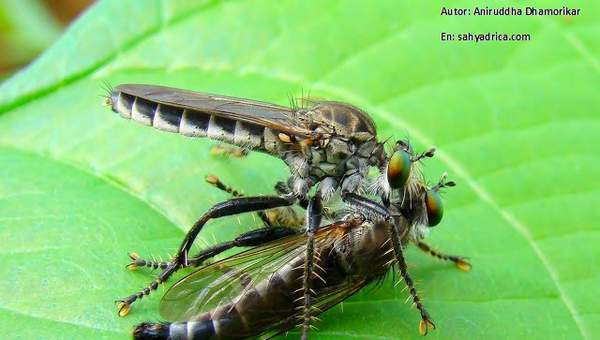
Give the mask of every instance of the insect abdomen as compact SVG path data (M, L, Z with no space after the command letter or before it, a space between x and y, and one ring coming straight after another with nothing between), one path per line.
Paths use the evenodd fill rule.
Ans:
M207 320L205 321L197 322L193 321L187 322L161 323L143 323L136 326L133 333L134 339L144 340L175 339L185 340L186 339L209 339L215 336L215 331L211 320Z
M206 137L225 142L249 149L271 153L277 152L281 143L276 134L269 128L262 126L227 118L222 116L206 112L163 104L115 90L111 93L110 102L112 110L124 118L131 119L145 125L154 127L164 131L179 133L191 137Z
M300 296L295 292L302 286L300 278L302 274L301 265L304 259L299 257L266 279L249 288L233 302L227 305L221 306L207 314L203 317L212 319L216 330L215 335L218 338L228 339L232 338L257 336L274 325L291 316L297 311L298 303L294 302L295 297Z

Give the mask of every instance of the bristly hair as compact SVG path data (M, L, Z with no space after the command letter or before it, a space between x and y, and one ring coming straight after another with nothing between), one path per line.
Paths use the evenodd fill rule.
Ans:
M101 88L102 88L103 92L104 93L100 94L100 97L104 98L104 102L103 104L107 106L112 106L112 96L113 88L111 84L106 80L104 80L103 79Z
M296 110L305 109L308 105L306 104L310 104L316 102L310 99L310 91L309 89L305 95L304 90L303 88L300 89L300 93L299 95L295 95L291 93L288 95L288 99L290 107L293 111L298 111Z

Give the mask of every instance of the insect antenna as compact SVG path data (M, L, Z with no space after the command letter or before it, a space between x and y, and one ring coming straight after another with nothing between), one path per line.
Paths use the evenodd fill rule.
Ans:
M449 187L453 187L457 185L456 184L454 181L446 181L447 177L447 173L445 172L444 172L441 177L438 183L431 189L435 191L440 191L440 189Z
M431 158L433 157L436 150L436 148L434 147L432 147L426 151L419 154L413 157L411 157L411 161L413 162L417 162L424 158Z

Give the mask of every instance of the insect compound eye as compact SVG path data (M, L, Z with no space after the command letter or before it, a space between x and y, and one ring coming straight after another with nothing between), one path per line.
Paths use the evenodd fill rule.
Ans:
M439 193L437 190L430 189L426 191L425 202L427 212L428 220L428 225L431 227L436 226L441 220L443 216L443 203Z
M387 175L388 181L391 187L395 189L401 188L405 184L409 177L412 163L410 159L410 155L405 151L401 150L398 150L393 153L388 162L387 169Z

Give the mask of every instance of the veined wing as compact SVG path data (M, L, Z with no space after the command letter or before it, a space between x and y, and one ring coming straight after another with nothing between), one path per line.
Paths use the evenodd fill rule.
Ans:
M306 239L306 235L295 235L269 244L248 250L195 271L177 282L164 296L160 305L161 316L172 321L192 320L206 312L231 308L243 297L265 291L265 287L282 280L280 275L297 269L298 273L291 276L301 288L301 280L297 280L302 274L302 268ZM336 282L316 289L314 305L321 310L325 310L353 294L366 284L366 279L359 278L339 280L339 275ZM257 317L264 317L258 322L253 322L256 333L273 332L277 333L289 328L298 322L299 312L293 304L283 306L280 311L278 305L269 306L278 310L269 313L264 311L265 304L263 303ZM346 226L339 223L320 228L315 238L315 249L329 251L333 242L346 235L351 230ZM285 301L292 301L298 292L287 291L281 292ZM321 256L328 256L324 251Z
M264 279L302 253L302 246L305 242L305 235L294 235L259 247L253 248L230 257L201 268L183 278L172 286L163 297L160 304L160 315L169 321L178 321L189 320L197 315L233 301L238 296L244 292L253 282Z
M133 84L122 84L113 89L111 95L113 103L120 96L124 95L133 98L140 98L144 100L174 108L186 109L210 114L225 118L268 127L274 130L298 136L308 137L311 132L299 124L294 115L294 109L269 103L247 99L198 92L155 85Z

